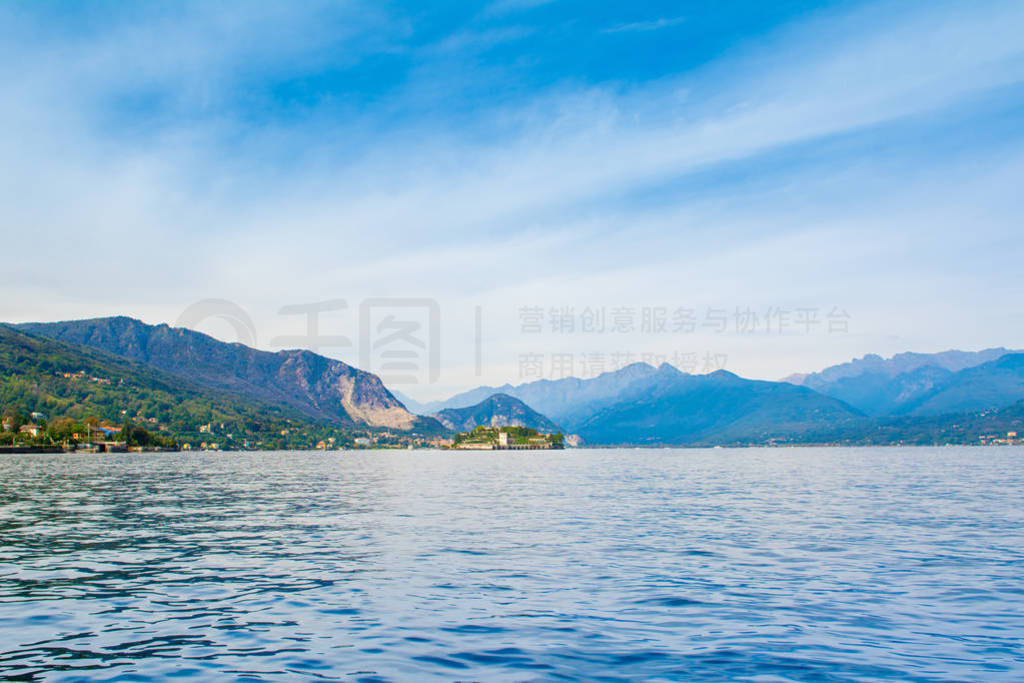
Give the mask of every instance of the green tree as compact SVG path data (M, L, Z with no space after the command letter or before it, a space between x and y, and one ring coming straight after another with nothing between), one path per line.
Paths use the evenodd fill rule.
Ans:
M132 428L131 421L126 418L123 423L121 430L116 434L116 440L124 442L127 446L132 446Z
M151 434L143 426L135 426L130 429L131 439L129 443L130 445L143 446L143 447L151 445L153 441Z

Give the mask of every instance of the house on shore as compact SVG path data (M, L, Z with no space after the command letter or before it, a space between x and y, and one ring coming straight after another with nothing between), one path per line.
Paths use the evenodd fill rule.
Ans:
M39 424L29 423L31 424L26 424L20 427L19 432L21 434L27 434L33 437L37 437L43 432L43 428Z

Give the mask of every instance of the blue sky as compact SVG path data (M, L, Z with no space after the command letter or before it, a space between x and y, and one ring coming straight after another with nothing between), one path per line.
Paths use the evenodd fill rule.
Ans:
M443 371L438 382L407 391L424 399L483 382L521 381L523 355L718 352L742 375L773 378L875 352L1024 345L1020 189L1024 173L1024 5L1018 2L653 2L636 4L527 0L500 0L490 3L6 3L0 6L0 143L5 246L3 320L45 320L121 313L172 324L190 303L211 297L234 301L252 316L264 348L275 335L294 333L298 319L278 314L285 305L344 298L348 311L323 317L323 331L356 336L356 308L367 297L431 297L441 305ZM791 325L760 335L701 327L691 333L523 334L523 307L590 309L728 310L848 312L850 329L842 334L800 333ZM473 310L483 308L483 372L473 369ZM349 347L323 352L356 363L359 352ZM224 338L231 331L211 320L205 329Z

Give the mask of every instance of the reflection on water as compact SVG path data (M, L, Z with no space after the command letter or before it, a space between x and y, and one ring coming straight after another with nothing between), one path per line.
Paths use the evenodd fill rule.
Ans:
M405 679L707 678L874 679L1021 679L1024 675L1024 449L940 448L454 453L206 454L0 456L0 673L48 680L186 675L251 680L311 678L358 680Z

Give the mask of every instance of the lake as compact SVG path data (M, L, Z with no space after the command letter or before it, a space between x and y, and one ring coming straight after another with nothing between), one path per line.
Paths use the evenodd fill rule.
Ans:
M378 452L0 456L0 673L46 680L139 680L169 676L238 680L702 680L1024 680L1024 448L950 448L590 450L515 452Z

